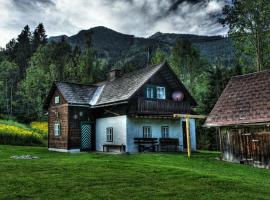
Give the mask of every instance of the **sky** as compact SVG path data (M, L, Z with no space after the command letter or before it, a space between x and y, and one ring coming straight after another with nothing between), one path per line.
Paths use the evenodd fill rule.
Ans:
M227 29L217 23L217 15L221 12L222 8L228 0L0 0L0 47L5 47L6 43L12 38L16 38L26 24L28 24L32 31L41 21L44 25L48 36L65 35L73 35L83 29L88 29L97 26L104 26L123 33L134 35L140 37L148 37L156 32L173 33L185 33L203 35L226 35Z

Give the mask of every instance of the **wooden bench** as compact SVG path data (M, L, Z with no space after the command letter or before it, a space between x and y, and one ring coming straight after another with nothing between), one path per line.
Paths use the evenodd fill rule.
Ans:
M122 144L123 145L111 144L104 144L103 147L103 151L104 153L106 149L106 152L110 152L110 150L111 148L118 149L118 147L120 152L125 152L126 150L126 146Z
M178 138L161 138L159 139L160 151L178 151L179 149L179 142Z
M158 139L156 138L134 138L134 142L137 146L138 144L138 151L140 152L144 152L146 150L153 151L155 151L153 152L158 151Z

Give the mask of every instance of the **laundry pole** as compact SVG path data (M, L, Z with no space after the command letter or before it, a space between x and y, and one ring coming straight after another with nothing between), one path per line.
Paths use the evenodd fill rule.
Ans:
M192 157L191 156L191 150L190 137L189 122L189 117L184 118L186 119L186 134L187 144L187 148L188 158Z

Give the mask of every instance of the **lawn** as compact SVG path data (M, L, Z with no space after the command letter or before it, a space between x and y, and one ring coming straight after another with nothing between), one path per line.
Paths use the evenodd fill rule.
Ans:
M34 147L12 146L2 145L0 148L0 199L93 199L197 199L228 199L232 200L237 199L270 199L270 171L237 164L233 164L215 160L214 158L218 156L218 153L202 152L194 154L192 159L188 159L185 154L175 154L147 153L128 155L113 155L97 153L64 153L48 152L45 147ZM14 160L9 157L16 155L25 155L28 154L39 157L39 159L33 160Z

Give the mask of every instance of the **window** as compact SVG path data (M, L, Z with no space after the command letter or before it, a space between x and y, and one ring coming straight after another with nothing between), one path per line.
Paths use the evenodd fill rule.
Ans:
M56 136L60 136L61 134L61 130L60 123L55 123L54 126L54 135Z
M167 126L162 126L161 128L162 138L169 138L169 127Z
M143 138L151 138L152 136L151 127L149 126L144 126L143 129Z
M154 88L149 86L146 88L146 98L154 98Z
M157 94L157 99L166 99L165 87L158 87L156 88Z
M107 142L113 142L113 129L114 128L110 127L106 129L106 138Z
M59 96L55 96L55 104L58 104L60 101L60 97Z

